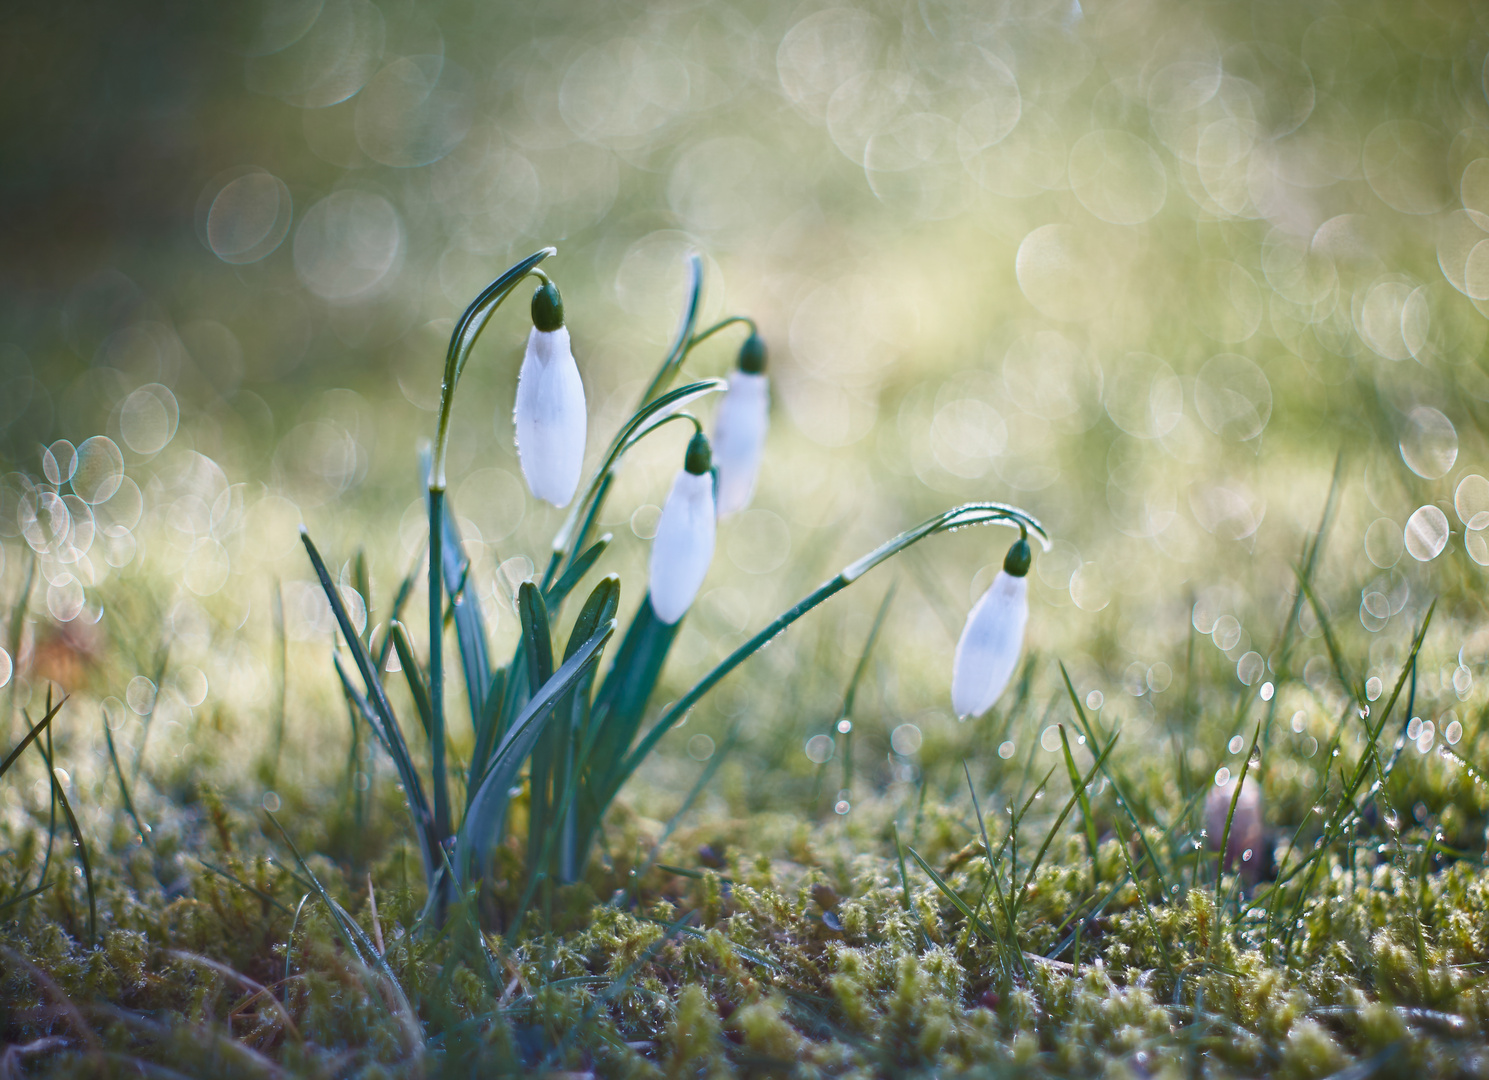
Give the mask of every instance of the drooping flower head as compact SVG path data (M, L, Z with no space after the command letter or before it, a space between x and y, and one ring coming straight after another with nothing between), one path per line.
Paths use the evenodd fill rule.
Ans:
M1027 593L1027 574L1033 558L1027 536L1022 536L1008 550L1001 569L991 585L971 610L956 648L952 679L952 705L958 717L978 716L987 711L1004 692L1019 661L1028 614Z
M740 349L736 370L729 376L729 387L719 405L715 417L714 454L718 477L718 513L723 516L742 510L749 504L756 484L769 422L769 397L768 378L765 373L767 352L763 339L753 330Z
M532 326L519 375L514 413L518 454L523 475L532 494L562 508L571 501L579 483L586 441L587 415L584 388L572 353L560 295L552 281L545 281L534 293L532 301Z
M715 481L709 440L700 431L689 441L683 470L678 472L661 513L650 557L649 601L656 614L664 623L673 624L679 621L691 605L707 573L715 545Z

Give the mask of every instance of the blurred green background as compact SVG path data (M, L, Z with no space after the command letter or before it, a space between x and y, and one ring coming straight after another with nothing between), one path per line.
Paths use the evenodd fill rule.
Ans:
M657 3L421 4L396 0L252 0L235 5L21 5L0 44L0 281L1 600L14 605L34 556L40 580L6 647L18 707L54 678L101 707L124 743L167 759L192 747L237 769L270 738L276 707L271 596L282 581L290 656L288 769L339 770L345 730L329 669L330 623L297 540L301 520L338 564L365 545L373 568L372 620L422 546L416 444L432 435L445 337L468 299L512 261L549 243L590 404L592 456L625 416L676 327L689 250L707 263L704 318L752 314L772 347L774 434L754 508L722 525L716 563L668 669L678 689L814 584L894 532L963 498L1014 501L1045 520L1057 542L1033 573L1030 647L1039 659L1029 709L960 727L948 712L949 657L966 610L999 565L1008 536L973 532L930 542L814 617L716 692L650 768L660 814L737 718L745 745L706 807L831 810L841 761L817 771L848 680L884 589L901 585L859 703L859 784L891 795L966 751L1016 764L1035 749L1063 658L1088 702L1142 746L1175 729L1193 739L1179 765L1215 769L1247 702L1255 703L1296 590L1293 568L1342 454L1340 509L1318 575L1320 593L1359 676L1389 685L1425 605L1444 596L1422 689L1429 729L1461 737L1489 649L1481 624L1489 497L1484 438L1489 285L1489 8L1468 3L930 2L899 4ZM488 328L457 399L449 475L500 654L516 639L511 591L544 557L559 514L525 497L513 451L509 408L528 317L516 302ZM629 462L606 515L630 605L642 597L647 543L684 439L672 428ZM1269 708L1289 738L1347 699L1307 611L1295 683ZM727 371L735 343L722 334L694 355L693 374ZM97 754L80 758L81 777L103 775Z

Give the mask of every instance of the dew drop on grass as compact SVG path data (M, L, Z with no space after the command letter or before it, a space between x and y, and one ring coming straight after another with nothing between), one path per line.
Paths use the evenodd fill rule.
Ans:
M922 733L918 726L907 723L896 726L891 735L891 745L895 752L903 756L909 756L918 752L922 743Z
M1405 529L1404 542L1406 550L1418 561L1426 562L1436 558L1446 547L1449 536L1449 524L1443 511L1435 505L1428 504L1420 507L1409 518Z
M1230 771L1227 767L1222 766L1216 772L1214 778L1214 782L1217 787L1224 787L1229 781L1231 776Z
M851 803L846 799L839 799L834 806L834 811L839 815L847 815L851 809Z
M11 678L13 673L13 664L12 659L8 651L4 648L0 646L0 689L9 684Z
M1399 447L1403 460L1412 471L1424 479L1436 479L1442 477L1451 469L1457 458L1459 449L1458 438L1454 425L1441 411L1428 406L1418 406L1409 413L1406 427L1401 436Z
M1005 741L998 747L998 753L999 757L1005 760L1012 758L1016 750L1015 744L1011 741Z
M143 716L149 715L153 711L157 692L155 684L149 679L141 674L132 678L126 689L125 699L130 708L138 715Z
M76 465L70 479L74 493L89 505L96 505L108 501L119 489L123 480L123 456L117 445L108 437L100 435L87 439L77 448Z
M264 809L272 813L278 811L281 807L281 800L277 793L273 791L266 791L262 798L262 805Z
M820 765L824 764L832 758L834 750L834 741L829 735L819 734L813 736L806 741L804 751L808 760L815 764Z
M165 386L158 384L147 384L132 392L121 405L118 420L121 436L130 449L143 456L153 456L166 446L174 436L179 420L179 406L173 393Z
M1232 755L1238 754L1241 750L1244 744L1244 738L1240 735L1236 735L1231 738L1227 744L1228 752Z
M847 734L851 732L853 728L851 720L845 717L837 722L836 729L840 734Z
M1094 711L1102 708L1104 704L1104 696L1100 690L1092 690L1087 696L1085 702L1087 708Z
M44 475L49 483L60 486L70 481L74 473L77 462L76 448L68 440L60 439L42 450L42 466Z

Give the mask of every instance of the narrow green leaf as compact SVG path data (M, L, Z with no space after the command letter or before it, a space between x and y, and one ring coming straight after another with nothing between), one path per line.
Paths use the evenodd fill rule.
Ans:
M431 738L432 714L428 687L404 625L396 620L390 623L389 632L427 739Z
M407 799L424 863L427 881L433 882L441 867L440 839L435 833L434 824L420 779L384 688L367 651L352 625L339 592L330 576L323 559L306 531L302 529L301 537L348 647L357 665L368 694L368 715L375 713L380 722L385 746L393 760Z
M526 657L530 692L534 693L551 678L553 670L553 658L552 641L547 609L540 591L531 581L525 581L519 586L518 605L523 631L523 644Z
M556 704L598 660L605 645L614 634L615 624L611 619L564 663L530 700L511 726L493 755L490 765L471 798L465 818L457 835L454 865L462 882L470 880L474 859L485 856L504 824L509 790L531 748Z
M581 554L576 557L556 583L544 591L544 600L549 610L556 610L571 591L598 560L608 547L613 538L612 534L606 533Z

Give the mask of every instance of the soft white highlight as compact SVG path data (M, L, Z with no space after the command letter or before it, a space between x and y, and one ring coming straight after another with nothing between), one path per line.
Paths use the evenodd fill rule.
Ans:
M534 328L530 333L518 380L514 416L518 454L523 475L532 494L561 508L572 500L580 479L586 441L587 415L584 388L572 353L567 326L547 333Z
M958 717L978 716L987 711L1004 692L1020 659L1028 613L1026 578L1013 576L1000 570L991 585L970 612L955 652L952 680L952 705Z
M684 470L678 473L661 513L650 557L650 602L657 616L668 625L679 621L691 605L707 573L715 545L715 505L714 482L712 474L695 475Z
M714 462L718 476L718 514L723 516L742 510L750 504L760 468L769 421L769 399L768 376L735 370L729 377L729 386L718 407L715 418L715 432L712 439Z

